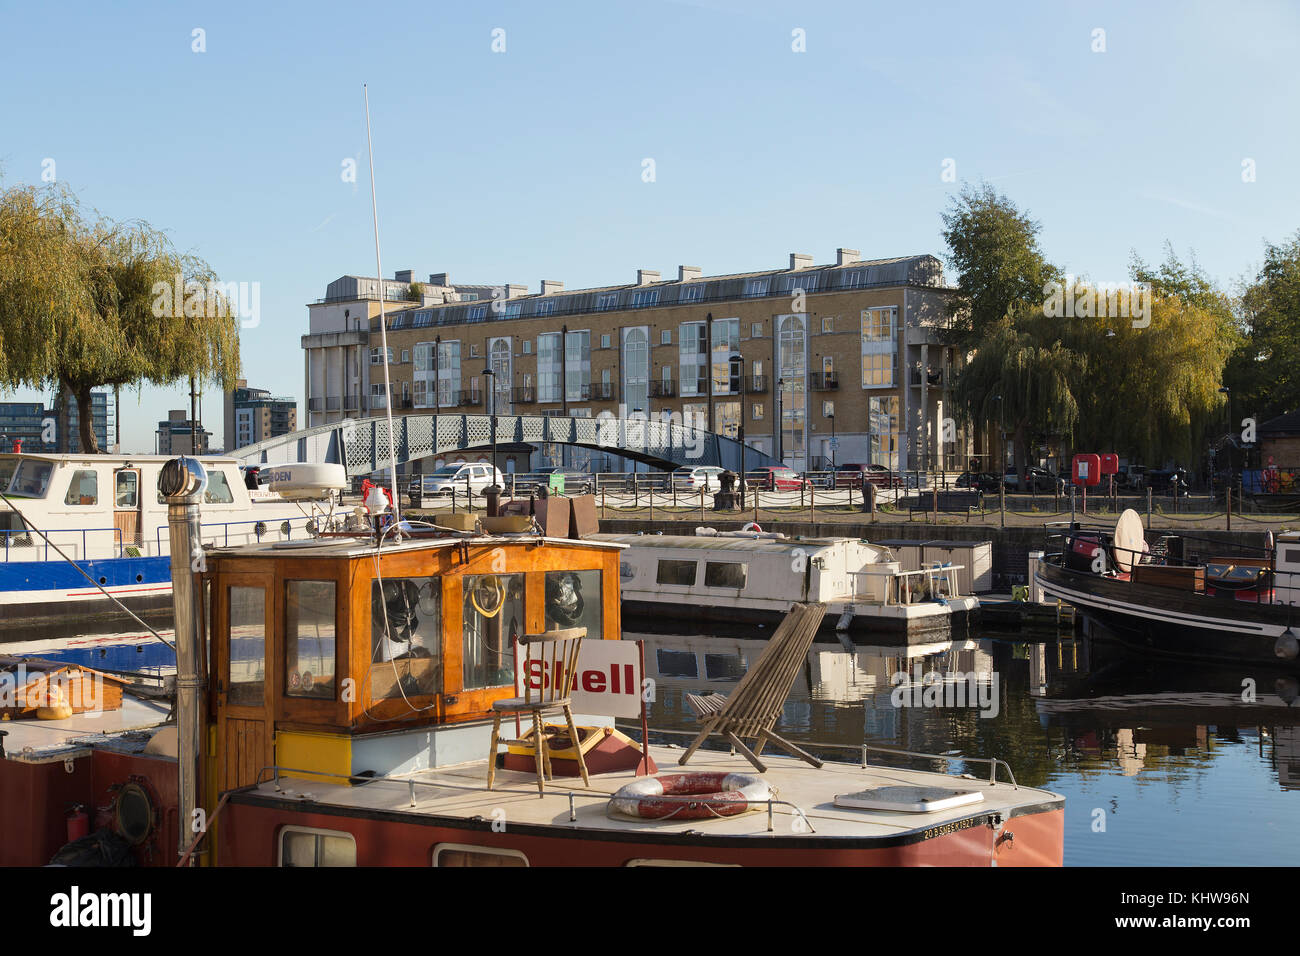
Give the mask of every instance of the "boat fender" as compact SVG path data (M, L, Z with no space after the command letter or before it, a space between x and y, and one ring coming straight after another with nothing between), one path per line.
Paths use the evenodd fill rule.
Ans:
M1300 642L1293 631L1288 627L1275 641L1274 652L1277 657L1284 660L1295 660L1300 652Z
M643 819L702 819L732 816L759 809L775 796L776 791L761 777L752 774L712 772L668 773L639 779L620 788L610 799L608 806L610 812Z

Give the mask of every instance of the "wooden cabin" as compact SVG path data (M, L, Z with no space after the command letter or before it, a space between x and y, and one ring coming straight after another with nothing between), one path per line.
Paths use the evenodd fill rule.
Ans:
M556 628L585 626L588 640L620 637L619 545L534 535L445 535L387 543L377 552L372 542L345 537L207 551L204 587L209 639L208 717L215 734L207 791L211 795L269 778L272 766L343 775L402 772L484 757L493 700L515 696L516 637Z
M122 706L122 687L127 682L118 677L78 665L42 660L0 655L0 715L5 719L37 718L44 711L59 711L45 715L49 717L120 710Z

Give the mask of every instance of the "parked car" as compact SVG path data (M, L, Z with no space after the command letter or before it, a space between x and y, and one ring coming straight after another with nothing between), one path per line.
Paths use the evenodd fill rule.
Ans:
M1056 475L1046 469L1035 466L1031 466L1025 469L1025 485L1023 490L1041 493L1052 493L1058 487L1058 479ZM1019 470L1009 470L1004 478L1008 491L1017 491L1021 490Z
M673 489L696 491L700 490L715 491L720 489L720 476L725 469L715 466L680 467L672 473Z
M973 489L986 494L997 494L999 489L999 479L997 475L985 472L964 472L955 480L954 487L962 489Z
M1127 490L1136 491L1145 489L1147 485L1147 470L1144 466L1136 465L1129 465L1120 468L1117 478L1117 485Z
M449 496L454 493L463 495L467 490L479 496L495 483L499 487L505 488L504 477L498 469L489 464L461 462L445 466L412 482L410 493L412 507L419 507L419 497Z
M549 487L556 476L563 477L563 486L562 493L566 495L577 495L593 493L595 486L595 477L591 474L569 467L553 466L539 469L535 474L534 484Z
M878 487L891 488L907 488L907 480L898 473L883 465L871 463L869 464L849 463L836 466L836 488L861 488L864 482L870 482Z
M746 486L753 489L782 491L799 490L808 484L807 479L803 478L791 468L783 466L766 466L761 468L749 470L746 475Z

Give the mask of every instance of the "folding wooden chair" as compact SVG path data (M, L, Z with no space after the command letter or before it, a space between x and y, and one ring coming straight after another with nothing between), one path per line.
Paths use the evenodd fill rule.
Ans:
M768 645L719 708L715 698L696 698L691 702L706 725L679 760L680 765L685 765L711 733L721 734L762 773L767 769L759 758L766 743L770 742L820 769L822 762L775 733L771 729L780 715L793 682L806 658L826 611L823 604L794 604L769 641ZM752 751L741 741L743 737L755 738L756 743Z
M574 679L580 647L587 631L584 627L548 631L539 635L525 635L518 640L529 649L524 665L524 697L498 700L493 703L494 719L488 765L488 789L492 790L495 774L497 749L500 742L500 723L503 715L531 713L533 721L533 739L539 795L544 795L544 781L551 769L543 719L546 714L562 713L565 717L584 785L590 783L580 745L580 739L572 715L570 694ZM529 661L542 661L541 688L532 688L528 667ZM507 745L527 745L526 741L506 741Z

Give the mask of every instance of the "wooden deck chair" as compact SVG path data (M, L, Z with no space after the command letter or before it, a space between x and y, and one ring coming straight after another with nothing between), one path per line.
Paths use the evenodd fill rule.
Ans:
M562 713L565 717L584 785L589 785L588 775L571 709L570 693L573 685L580 646L588 630L583 627L547 631L539 635L525 635L518 640L528 649L524 665L524 697L496 700L492 706L494 717L488 766L488 790L493 789L501 720L504 714L531 713L533 721L533 740L539 795L544 796L544 781L551 768L543 718L547 714ZM527 677L529 661L542 661L544 676L541 689L533 689ZM528 745L523 741L506 741L507 745Z
M705 726L678 762L684 766L710 734L717 733L724 737L762 773L767 769L759 758L766 743L770 742L816 767L822 767L822 762L773 732L771 728L779 717L794 680L806 661L807 655L825 614L825 604L794 604L755 663L751 666L718 710L712 709L717 704L711 701L700 710ZM743 737L755 738L756 744L752 751L741 741Z

